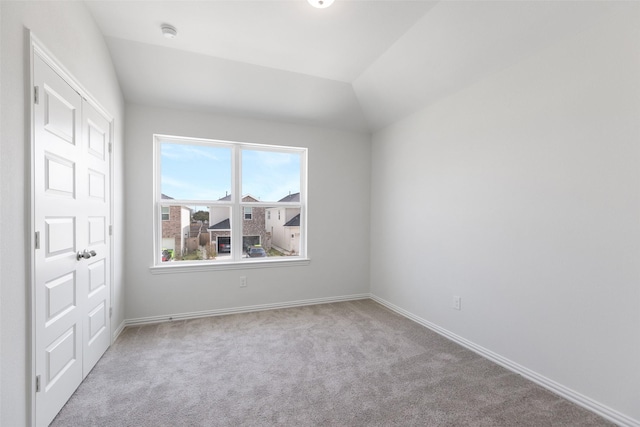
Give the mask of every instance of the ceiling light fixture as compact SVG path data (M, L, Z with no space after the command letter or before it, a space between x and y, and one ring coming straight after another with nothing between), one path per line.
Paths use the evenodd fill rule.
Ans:
M307 0L312 6L321 9L327 8L333 4L334 0Z
M162 34L163 34L165 38L170 39L174 39L177 35L177 31L175 27L171 25L167 24L162 24L161 27Z

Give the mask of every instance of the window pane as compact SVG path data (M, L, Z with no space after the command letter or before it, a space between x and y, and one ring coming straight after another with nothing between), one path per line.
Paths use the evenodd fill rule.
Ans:
M211 216L209 206L190 206L177 204L162 207L162 211L169 211L169 220L162 221L162 236L161 259L162 264L167 262L216 260L220 258L217 253L216 240L211 238L211 234L218 230L212 230L210 223ZM230 239L230 230L225 230L222 234L226 233L227 239Z
M279 201L291 194L300 193L300 186L301 157L300 153L279 152L242 149L242 191L243 197L250 196L261 202L270 202Z
M253 207L254 221L250 223L246 221L243 225L243 257L249 258L299 256L301 247L300 207L276 207L271 206L263 208Z
M164 142L160 144L161 166L161 191L163 198L187 200L218 200L231 192L231 148L196 144L191 145Z

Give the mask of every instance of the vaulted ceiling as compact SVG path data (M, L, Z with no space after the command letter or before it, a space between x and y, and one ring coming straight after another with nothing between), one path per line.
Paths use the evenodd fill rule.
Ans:
M328 9L315 9L304 0L275 0L144 1L93 0L85 2L106 39L126 100L133 103L228 114L329 127L368 133L379 129L514 63L595 23L612 6L611 2L569 1L516 1L338 0ZM159 28L164 22L176 27L179 35L174 39L164 39Z

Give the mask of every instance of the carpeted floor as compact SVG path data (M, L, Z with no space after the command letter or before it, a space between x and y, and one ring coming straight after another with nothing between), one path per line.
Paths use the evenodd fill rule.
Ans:
M608 426L607 421L545 390L540 387L370 300L363 300L199 319L128 328L107 352L54 420L52 426L336 426Z

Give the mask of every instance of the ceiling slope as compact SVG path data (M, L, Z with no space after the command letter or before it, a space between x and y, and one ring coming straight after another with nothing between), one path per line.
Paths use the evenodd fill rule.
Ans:
M514 1L338 0L329 9L315 10L303 0L273 1L269 0L139 1L97 0L85 2L106 39L127 101L142 104L238 115L371 133L397 121L596 23L617 2L575 1ZM178 38L171 40L163 39L159 26L165 22L178 27Z
M332 7L322 10L313 8L304 0L254 0L144 1L92 0L85 3L105 36L172 48L214 57L350 83L387 49L435 3L429 1L363 1L339 0ZM160 35L161 23L169 23L178 29L178 38L167 40Z
M571 1L567 2L535 1L448 1L437 4L353 82L354 88L372 131L378 130L408 115L464 88L483 78L518 62L553 43L593 25L608 11L615 6L614 2Z
M128 102L146 105L239 115L249 117L328 127L360 132L369 132L360 106L350 84L311 76L152 45L119 39L106 38L123 91Z

